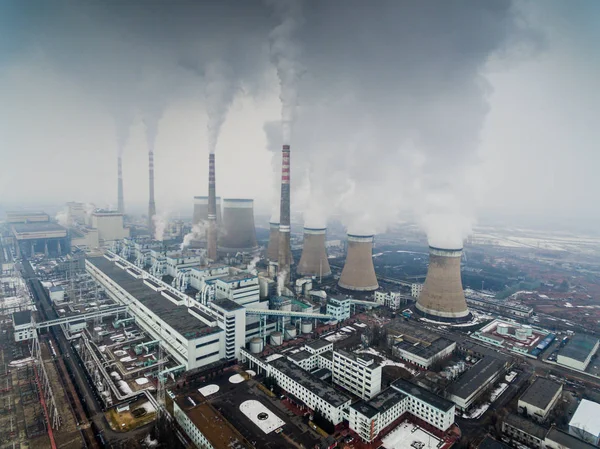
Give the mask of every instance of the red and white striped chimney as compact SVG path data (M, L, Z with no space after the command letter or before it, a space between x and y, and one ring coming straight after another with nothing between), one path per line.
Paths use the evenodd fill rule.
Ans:
M290 279L292 258L291 254L290 233L290 145L283 145L282 152L282 168L281 191L280 214L278 256L278 276L284 276L284 282L288 283Z

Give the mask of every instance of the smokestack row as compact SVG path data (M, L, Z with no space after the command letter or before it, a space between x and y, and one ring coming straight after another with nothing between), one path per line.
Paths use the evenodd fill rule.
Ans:
M223 254L254 251L257 247L253 208L253 199L223 199L223 223L219 237L219 252Z
M338 284L343 289L354 291L373 291L379 288L377 279L374 268L372 256L372 252L374 235L358 235L348 234L347 240L348 246L346 260Z
M156 209L154 193L154 158L153 151L149 151L149 197L148 220L148 229L152 238L154 235L155 230L153 218L156 213Z
M194 225L204 222L208 222L208 196L194 196L193 221ZM217 220L217 225L220 225L222 222L221 205L221 198L217 196L216 198Z
M214 153L209 153L209 182L208 215L207 242L207 255L209 259L216 260L217 258L217 224L216 193L215 170L215 157Z
M270 229L269 240L267 248L267 259L271 262L277 262L278 258L279 248L279 223L274 222L270 222Z
M282 172L281 187L280 210L279 238L278 253L278 277L283 275L285 284L290 281L290 269L292 261L290 237L290 145L283 145L282 152Z
M462 249L445 249L433 247L429 247L429 265L424 286L416 305L417 311L429 318L450 322L468 320L470 317L462 286L460 266Z
M118 157L118 212L122 214L124 214L125 213L124 206L123 183L122 170L122 158L120 154Z
M331 271L325 246L326 232L326 228L312 228L304 227L304 237L302 254L297 269L298 274L305 276L312 276L327 277L331 275Z

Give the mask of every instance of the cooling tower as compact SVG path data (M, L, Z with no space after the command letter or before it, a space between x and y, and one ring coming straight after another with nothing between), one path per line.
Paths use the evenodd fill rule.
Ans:
M153 151L149 151L149 197L148 220L148 229L151 236L154 236L154 232L155 230L153 218L156 213L156 210L154 194L154 162Z
M197 224L202 221L207 222L208 220L208 196L194 196L193 223L193 224ZM217 195L216 199L217 219L217 223L219 226L222 222L221 207L221 199Z
M270 232L268 245L267 250L267 259L271 262L277 262L278 258L279 246L279 223L270 222Z
M207 255L209 259L216 260L217 258L217 220L216 216L217 212L216 203L216 192L215 169L215 157L214 153L209 153L209 182L208 215L207 240Z
M284 282L289 283L291 273L290 269L292 261L290 237L290 145L283 145L282 152L282 173L281 186L280 209L279 241L278 248L278 274L284 277Z
M122 165L122 158L119 154L118 159L118 212L122 214L124 214L124 201L123 188Z
M325 244L326 232L326 228L310 228L304 227L304 238L302 254L297 269L298 274L305 276L315 276L324 277L332 275L328 260Z
M229 253L246 252L256 250L257 246L253 210L253 199L223 199L223 222L219 236L219 252L224 254Z
M346 260L338 284L343 289L355 291L371 291L375 290L379 287L374 268L372 256L373 239L374 235L354 235L348 234L348 244Z
M429 247L429 267L423 288L416 305L417 310L426 316L443 321L459 321L469 319L469 314L462 286L460 267L462 249L445 249Z

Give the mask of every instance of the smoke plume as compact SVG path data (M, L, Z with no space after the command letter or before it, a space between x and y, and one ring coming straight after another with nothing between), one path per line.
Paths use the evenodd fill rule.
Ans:
M168 224L168 218L166 213L160 213L162 214L157 214L152 217L155 229L154 239L158 241L163 241L165 236L165 232L167 228Z
M60 211L56 214L55 219L58 223L60 225L64 227L67 227L71 225L69 218L68 210L65 209Z
M234 99L236 91L235 77L231 66L222 60L216 60L208 63L205 69L205 85L206 109L208 117L207 126L209 151L211 154L215 152L221 128L226 118L228 112Z
M256 275L257 274L256 265L260 260L260 258L259 256L255 256L248 265L246 271L247 271L252 274Z
M194 225L193 226L190 233L186 234L183 238L182 244L181 244L180 248L182 251L186 248L190 246L190 245L193 240L198 240L206 235L207 225L203 220L201 222Z

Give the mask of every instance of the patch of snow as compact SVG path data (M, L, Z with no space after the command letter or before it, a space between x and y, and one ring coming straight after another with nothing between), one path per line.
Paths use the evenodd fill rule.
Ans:
M274 360L278 359L285 356L281 354L271 354L265 358L265 362L270 362Z
M114 371L113 370L110 374L110 376L114 378L116 380L121 380L121 377L118 372Z
M149 414L156 412L156 408L148 401L144 402L146 403L141 404L138 408L142 408L143 409Z
M382 440L383 446L387 449L407 449L414 448L413 443L417 442L422 444L421 449L436 449L441 441L441 440L417 426L407 421L400 424L385 437Z
M468 413L464 414L463 412L463 418L468 419L477 419L483 415L488 409L490 405L491 404L486 402L478 407L471 410Z
M497 398L501 396L504 391L508 388L508 384L506 383L500 383L497 388L492 391L490 397L491 401L494 402Z
M572 308L573 306L571 303L567 302L565 304L566 309L567 308Z
M34 362L34 358L32 357L27 357L27 358L16 360L11 361L8 366L15 367L19 367L23 366L28 365Z
M257 426L266 434L267 434L277 429L286 423L265 406L257 400L247 400L240 405L240 410Z
M517 374L516 372L512 371L505 376L505 380L510 383L516 378Z
M323 338L326 340L331 342L335 342L346 338L349 336L346 334L340 333L336 333L334 334Z
M141 386L149 383L149 380L147 378L143 377L141 378L139 378L135 379L136 384Z
M125 381L121 380L120 379L117 383L118 387L124 394L128 394L132 393L132 391L130 387Z
M246 370L246 373L252 377L256 376L256 372L252 370Z
M214 384L209 384L211 385L208 385L198 389L198 390L202 395L206 397L219 391L219 386Z
M126 357L124 357L120 359L120 362L130 362L135 360L137 359L129 356Z
M235 384L243 382L245 380L244 377L239 374L234 374L236 375L232 375L229 379L229 382Z
M367 325L363 323L354 323L354 326L357 326L362 328L367 327Z

